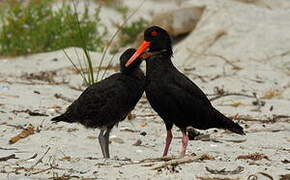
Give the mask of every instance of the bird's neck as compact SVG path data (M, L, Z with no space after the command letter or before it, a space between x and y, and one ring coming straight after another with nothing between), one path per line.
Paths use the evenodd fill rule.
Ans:
M144 76L144 74L142 70L138 67L139 68L130 69L132 70L125 72L127 71L122 72L125 74L133 77L138 79L142 79Z
M146 78L149 79L159 78L172 69L174 69L174 66L171 60L171 56L162 55L161 53L161 55L157 55L149 58L149 59L146 60Z

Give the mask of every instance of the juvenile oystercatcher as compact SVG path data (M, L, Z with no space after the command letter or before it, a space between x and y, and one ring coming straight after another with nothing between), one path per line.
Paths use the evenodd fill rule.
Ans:
M201 89L175 67L172 63L171 58L173 54L170 36L165 30L157 26L153 26L145 30L144 35L144 41L131 58L127 62L126 66L128 66L136 60L138 56L146 50L148 50L148 53L153 55L146 59L146 83L145 92L148 100L152 107L164 121L167 131L166 142L165 147L163 152L163 156L166 156L172 139L172 134L171 130L174 124L182 131L182 141L181 156L185 155L186 150L188 143L187 127L193 127L198 129L219 128L227 129L233 132L241 135L245 134L242 127L225 116L213 107L208 99Z
M125 66L128 60L134 53L136 49L128 49L120 57L120 72L114 74L107 78L88 87L67 109L65 113L52 119L52 121L57 122L62 121L71 123L76 122L80 123L88 128L100 128L100 133L98 137L102 152L104 158L109 158L109 134L114 125L125 119L129 112L132 111L144 92L145 82L145 76L139 66L141 64L142 60L138 58L130 66Z

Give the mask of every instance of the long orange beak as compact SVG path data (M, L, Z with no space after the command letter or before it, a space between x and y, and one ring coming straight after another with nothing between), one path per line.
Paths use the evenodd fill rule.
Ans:
M144 51L150 47L150 42L146 41L143 41L143 42L140 46L136 51L127 62L125 65L125 67L127 67L135 61Z

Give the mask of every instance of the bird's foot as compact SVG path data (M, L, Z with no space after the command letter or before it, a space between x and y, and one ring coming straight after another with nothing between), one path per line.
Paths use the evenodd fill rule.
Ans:
M173 136L171 130L169 130L168 129L166 138L165 147L163 153L163 157L167 156L168 154L169 147L171 143Z
M189 138L186 132L183 132L182 135L183 135L182 138L182 143L181 152L181 156L184 157L186 153L187 146L188 144Z

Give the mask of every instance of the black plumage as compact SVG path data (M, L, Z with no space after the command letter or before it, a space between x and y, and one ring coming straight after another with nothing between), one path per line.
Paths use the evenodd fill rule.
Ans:
M114 125L125 119L129 112L132 111L144 92L145 80L144 74L139 66L142 60L138 58L136 62L127 67L124 67L128 59L132 56L136 49L128 49L120 57L120 72L114 74L107 78L88 87L67 109L65 113L52 119L52 121L57 122L62 121L71 123L76 122L80 123L88 128L100 128L99 141L104 158L109 158L109 134Z
M172 50L170 37L166 31L159 27L154 26L145 30L144 35L144 41L140 47L136 52L142 53L145 49L150 49L147 51L153 55L146 59L146 85L145 90L146 96L153 109L158 113L160 117L164 120L167 131L166 143L163 155L166 156L172 139L171 130L174 124L181 129L183 135L181 155L184 156L188 142L188 135L185 129L190 126L198 129L219 128L227 129L238 134L244 135L242 127L225 116L213 107L208 99L202 90L176 68L171 62ZM129 62L135 62L131 57Z

